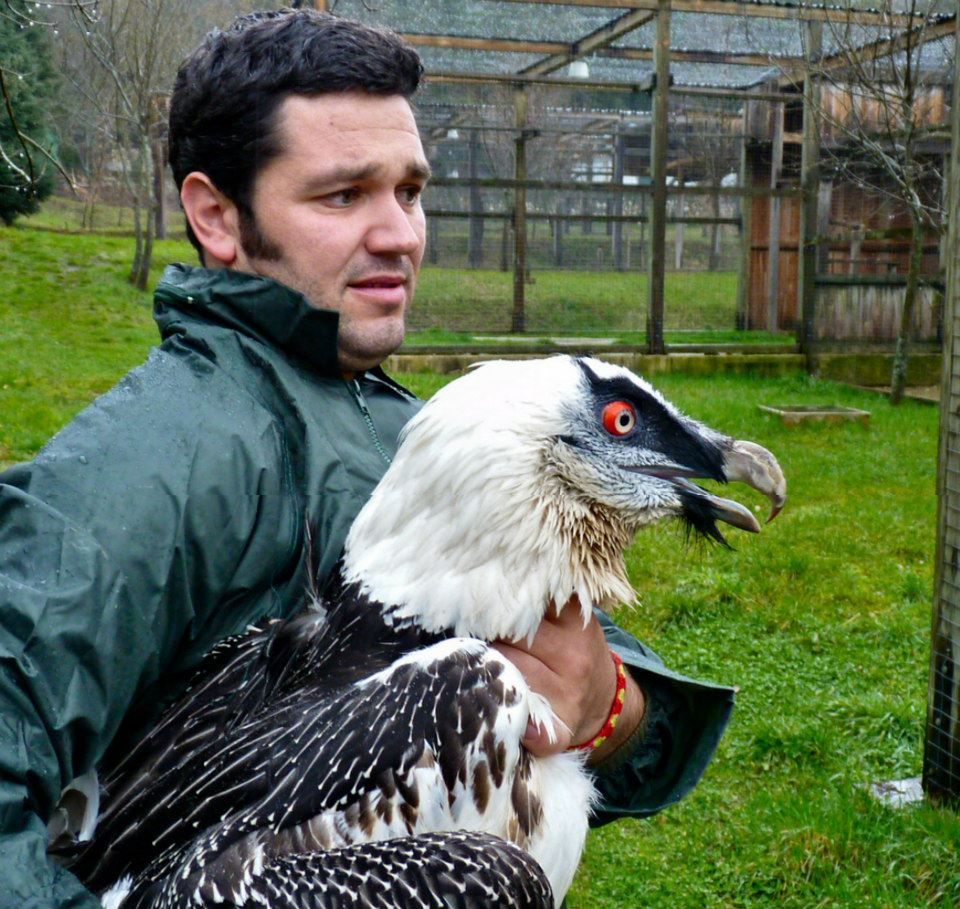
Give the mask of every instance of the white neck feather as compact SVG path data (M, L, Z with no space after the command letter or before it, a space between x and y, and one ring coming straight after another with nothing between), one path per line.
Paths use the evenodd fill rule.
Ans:
M429 406L410 424L396 458L356 520L347 539L344 561L345 581L359 582L364 593L386 605L388 620L412 620L429 631L447 631L488 640L531 638L551 601L561 606L577 593L587 621L592 606L608 607L635 598L624 571L623 552L633 535L602 506L587 501L563 481L564 446L554 441L535 414L504 413L484 421L481 445L474 426L459 432L451 425L460 410L451 408ZM556 413L543 416L554 422Z

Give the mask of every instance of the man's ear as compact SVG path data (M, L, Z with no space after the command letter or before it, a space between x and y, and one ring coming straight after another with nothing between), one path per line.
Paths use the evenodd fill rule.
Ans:
M209 267L230 267L235 263L239 250L239 215L236 205L217 189L208 176L201 172L195 171L188 174L183 180L180 193L183 209L193 231L204 250L204 263Z

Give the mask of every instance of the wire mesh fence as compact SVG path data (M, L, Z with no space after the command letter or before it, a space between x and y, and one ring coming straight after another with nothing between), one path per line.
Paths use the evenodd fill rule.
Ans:
M519 298L523 333L614 334L642 344L647 317L651 195L650 176L650 93L558 86L469 85L430 83L418 100L417 116L434 177L425 199L429 226L425 263L416 304L410 318L413 344L424 331L516 333ZM742 256L739 200L729 194L736 187L743 139L742 117L735 99L707 99L693 106L678 96L671 114L671 173L668 181L665 328L676 336L734 332L737 326L737 297Z
M938 493L937 545L928 704L922 784L928 796L936 800L960 804L960 640L960 115L953 118L951 142L952 151L946 205L949 230L944 240L944 259L946 268L944 333L946 346L941 393L940 439L937 489ZM960 97L960 69L954 72L954 98ZM960 33L956 32L957 47L960 51Z

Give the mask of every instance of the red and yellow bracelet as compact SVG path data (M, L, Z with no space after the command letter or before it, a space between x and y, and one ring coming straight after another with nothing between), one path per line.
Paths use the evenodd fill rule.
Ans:
M610 655L616 667L617 677L615 693L607 719L597 735L591 739L581 744L573 746L571 750L592 750L600 747L613 732L618 722L624 708L626 687L627 681L625 668L622 660L616 653L611 650Z

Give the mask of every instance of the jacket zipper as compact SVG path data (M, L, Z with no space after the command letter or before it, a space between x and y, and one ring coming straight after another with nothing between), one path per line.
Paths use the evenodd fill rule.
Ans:
M377 431L366 403L358 380L354 379L350 381L350 387L356 402L360 410L367 427L375 448L384 461L388 464L391 463L391 459L383 447L381 440Z

